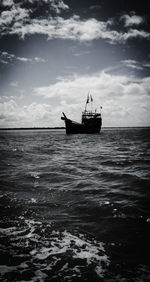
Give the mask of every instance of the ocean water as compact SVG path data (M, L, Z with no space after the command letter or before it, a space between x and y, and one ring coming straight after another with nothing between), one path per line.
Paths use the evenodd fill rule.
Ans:
M71 282L89 281L124 282L129 281L133 282L150 281L150 175L149 171L150 157L150 128L121 128L109 129L103 128L100 135L66 135L64 130L24 130L0 131L0 222L0 281L35 281Z

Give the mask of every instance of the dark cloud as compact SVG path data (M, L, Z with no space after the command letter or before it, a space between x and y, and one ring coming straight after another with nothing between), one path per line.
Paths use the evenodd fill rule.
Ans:
M14 4L10 9L2 12L1 15L0 21L1 37L7 34L11 35L15 34L24 39L25 35L32 35L36 34L45 35L50 39L57 38L63 39L78 40L82 42L91 41L97 39L104 39L111 43L124 43L126 40L139 37L139 38L148 39L150 38L150 33L144 30L130 29L124 32L123 30L118 31L111 27L113 24L113 19L109 19L106 21L102 21L92 18L85 20L81 19L81 17L77 15L71 17L66 19L60 16L55 17L49 16L45 17L41 15L40 17L36 15L33 19L32 10L25 8L18 4ZM126 27L139 24L143 21L142 17L135 15L131 16L127 15L122 16L122 20L124 20ZM68 7L61 1L57 1L58 8ZM47 4L50 2L51 6L54 5L54 1L50 1L42 0ZM35 0L30 0L31 4L35 3Z

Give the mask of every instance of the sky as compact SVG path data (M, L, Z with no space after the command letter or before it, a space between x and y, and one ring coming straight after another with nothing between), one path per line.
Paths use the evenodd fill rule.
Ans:
M94 106L98 112L102 105L102 112L103 126L109 127L114 126L124 127L129 126L150 126L150 39L150 22L148 1L119 0L23 0L0 0L0 127L47 127L64 126L61 116L63 111L71 119L80 122L88 92L93 96Z

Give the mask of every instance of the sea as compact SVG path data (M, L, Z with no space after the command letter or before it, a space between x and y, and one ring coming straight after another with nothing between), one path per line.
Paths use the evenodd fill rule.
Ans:
M150 281L150 152L150 128L102 128L101 134L88 134L66 135L64 130L0 130L0 266L0 281L41 282L45 281L60 282L80 282L85 281L102 282L137 282Z

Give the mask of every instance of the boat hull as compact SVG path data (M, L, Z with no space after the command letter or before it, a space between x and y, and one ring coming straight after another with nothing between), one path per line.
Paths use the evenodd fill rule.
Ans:
M102 120L100 117L99 119L95 120L96 121L90 124L83 124L77 123L71 120L67 119L65 119L66 130L66 134L93 134L100 133L101 130Z

